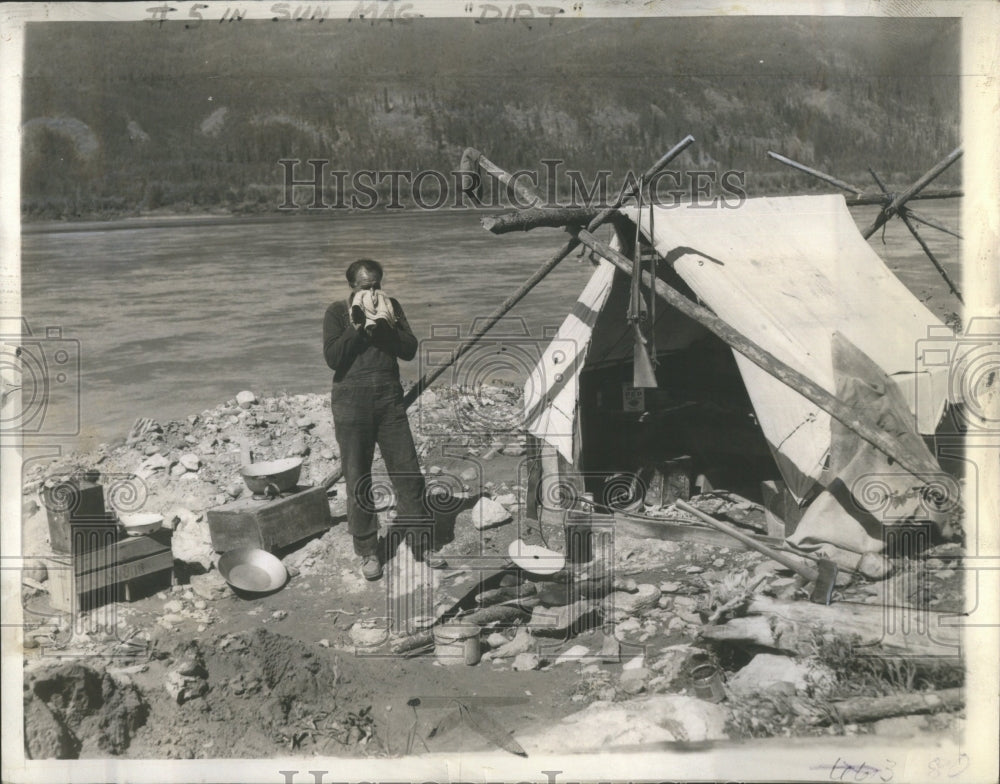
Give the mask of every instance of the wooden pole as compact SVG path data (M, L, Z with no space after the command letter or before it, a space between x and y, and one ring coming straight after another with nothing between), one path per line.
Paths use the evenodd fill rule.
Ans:
M422 392L462 356L474 347L482 337L561 261L581 244L576 237L571 237L559 252L548 260L489 316L479 329L453 351L448 360L420 378L404 395L403 404L407 408L419 397ZM661 170L696 140L689 134L657 161L642 177L647 180ZM587 226L591 232L612 216L620 205L633 195L634 188L629 188L621 193L610 206L594 217ZM493 164L480 153L475 151L474 160L488 172L495 171L499 174L504 171ZM343 476L343 471L338 469L325 477L321 484L327 490Z
M961 198L964 194L963 189L938 189L934 190L925 190L910 197L910 201L925 200L938 200L954 198ZM845 201L848 206L861 206L882 205L886 204L889 200L884 194L865 194L865 195L854 197L845 197Z
M962 151L960 146L954 150L920 178L904 192L895 196L885 205L880 213L869 227L861 233L865 240L869 238L908 201L927 186L953 163L961 157Z
M917 212L908 206L904 209L911 219L962 240L962 235L957 231L950 228L944 224L933 220Z
M484 217L480 221L483 228L492 233L497 235L515 231L529 231L536 228L545 227L561 228L571 224L586 226L601 212L598 208L582 207L561 207L555 208L535 207Z
M768 151L767 155L777 161L829 183L841 189L855 194L860 197L864 195L864 191L844 181L820 171L807 166L772 151Z
M818 384L765 350L704 307L686 297L659 278L654 281L646 272L643 277L644 285L654 288L655 292L669 304L711 331L735 350L774 377L799 393L923 481L930 483L940 472L936 465L911 459L894 438L881 429L865 415L848 406ZM578 239L585 245L612 263L626 274L632 274L632 263L628 258L599 240L588 231L567 229L575 232Z
M506 171L491 162L477 150L468 147L463 155L463 164L467 161L473 165L478 167L499 182L507 187L513 201L522 201L526 207L540 207L544 206L544 200L529 187L518 182L516 178Z
M898 210L898 215L909 230L946 283L951 291L964 306L964 301L959 291L923 239L910 219L910 211L904 206ZM886 195L890 196L887 186L875 170L869 167L869 171L878 186Z

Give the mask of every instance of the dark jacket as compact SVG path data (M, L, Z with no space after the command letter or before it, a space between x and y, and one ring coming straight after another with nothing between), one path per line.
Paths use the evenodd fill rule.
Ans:
M417 341L406 319L402 308L397 300L390 298L397 321L395 328L385 326L377 328L370 337L355 328L351 322L346 299L334 302L327 308L324 319L324 355L326 363L334 372L333 382L364 380L399 379L398 358L407 361L413 359L417 349Z

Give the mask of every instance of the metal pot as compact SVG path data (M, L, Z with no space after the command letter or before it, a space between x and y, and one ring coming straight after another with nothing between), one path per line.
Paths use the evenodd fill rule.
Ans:
M241 475L249 489L256 494L275 495L295 488L299 478L303 462L302 457L294 457L277 460L256 463L241 466Z
M258 548L246 547L228 551L221 556L218 562L218 570L225 580L232 586L243 591L258 593L267 593L282 587L287 579L287 571L279 559L267 551Z

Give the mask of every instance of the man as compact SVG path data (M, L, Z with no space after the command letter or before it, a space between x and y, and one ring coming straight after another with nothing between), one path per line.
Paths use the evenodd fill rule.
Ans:
M425 487L404 407L398 360L410 361L416 355L417 341L398 302L381 291L383 268L372 259L358 259L345 270L350 293L346 299L333 302L326 310L324 321L324 355L327 364L334 372L331 396L331 405L347 491L348 528L353 537L355 551L361 558L361 571L366 580L378 580L383 572L377 549L378 535L371 472L375 446L377 442L397 495L397 525L418 524L425 533L430 519L424 505ZM415 532L414 556L434 567L444 565L439 557L430 556L419 530Z

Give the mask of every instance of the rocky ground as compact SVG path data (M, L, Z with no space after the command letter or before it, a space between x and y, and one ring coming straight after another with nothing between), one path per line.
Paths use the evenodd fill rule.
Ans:
M256 461L303 456L302 485L317 484L339 465L327 395L258 398L249 392L179 422L138 421L126 441L28 468L24 476L25 750L31 758L119 756L142 758L258 757L292 753L367 756L499 748L526 755L655 742L686 743L778 735L881 734L902 737L963 730L963 666L957 657L915 658L865 636L865 607L877 612L888 596L902 604L939 611L962 610L960 545L937 545L917 560L893 562L891 575L877 582L842 574L829 610L809 604L804 581L759 554L741 548L615 535L612 549L543 577L503 564L510 544L518 538L560 553L564 545L562 526L528 524L521 515L525 489L524 440L514 428L520 407L520 390L498 385L471 392L450 388L428 392L409 414L422 464L438 506L438 539L448 567L434 570L416 563L404 544L391 552L383 581L362 580L346 529L342 484L330 499L331 529L279 552L291 578L280 590L264 595L237 593L221 579L205 513L248 494L238 472L244 443ZM44 485L88 472L100 479L112 510L159 512L171 534L177 585L145 580L132 599L84 611L76 621L51 609ZM478 664L469 664L436 655L429 638L434 624L477 623ZM753 529L762 527L763 510L748 500L717 493L693 497L696 507ZM816 621L839 604L854 613L851 627ZM376 483L383 525L394 515L390 484ZM399 617L399 598L409 604L405 627L384 620ZM860 707L851 699L862 695L882 701Z

